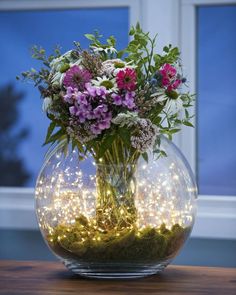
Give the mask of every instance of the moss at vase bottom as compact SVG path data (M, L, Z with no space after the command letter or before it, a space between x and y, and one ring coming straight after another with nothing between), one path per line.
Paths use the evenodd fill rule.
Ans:
M85 216L80 216L73 225L59 225L55 228L53 234L47 236L47 241L56 254L64 258L71 258L87 262L121 262L152 263L158 262L162 260L170 258L175 255L187 237L190 231L189 227L184 228L177 224L173 225L170 230L166 228L165 224L162 224L158 229L150 226L140 229L135 226L131 226L122 230L115 229L107 231L100 229L95 225L88 222Z

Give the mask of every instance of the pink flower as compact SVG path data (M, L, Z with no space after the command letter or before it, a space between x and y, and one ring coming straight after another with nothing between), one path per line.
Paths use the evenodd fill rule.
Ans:
M177 81L176 79L172 85L172 88L175 89L177 89L180 85L182 82L180 79L177 79Z
M160 71L160 73L162 77L162 86L167 88L167 91L171 91L178 88L180 86L181 82L181 80L177 78L177 72L176 68L169 64L164 64Z
M76 88L80 90L83 90L86 83L87 83L91 80L92 76L91 76L90 72L85 69L83 69L80 67L76 65L74 65L66 72L63 81L64 86L67 87Z
M130 68L126 68L125 70L121 70L117 73L116 77L116 81L119 89L124 90L132 91L135 90L136 86L136 74L135 70Z

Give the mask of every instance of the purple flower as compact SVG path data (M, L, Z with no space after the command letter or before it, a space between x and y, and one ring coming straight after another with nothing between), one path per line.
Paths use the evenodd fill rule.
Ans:
M87 103L88 104L82 104L79 106L79 110L83 111L84 112L90 112L92 110L92 106L91 105Z
M94 124L90 126L92 127L90 129L92 133L97 135L100 134L101 134L102 130L100 129L98 124Z
M103 119L99 121L99 124L98 124L101 130L102 128L102 130L110 128L112 116L112 113L111 112L107 112L103 114Z
M104 119L100 121L99 121L98 125L101 130L108 129L110 128L111 122L110 120Z
M119 95L114 93L110 96L113 98L113 104L118 105L122 105L122 97Z
M77 116L80 123L84 123L86 121L87 117L87 112L86 112L82 110L78 110L76 114L76 116Z
M92 86L91 87L91 83L87 83L86 82L85 87L87 91L87 94L93 97L97 96L96 95L96 87Z
M85 87L87 91L87 94L91 96L91 97L95 97L98 96L104 98L106 98L106 96L108 93L108 92L104 86L98 86L100 87L94 86L92 86L91 83L86 83Z
M134 102L135 92L126 92L124 101L123 102L124 107L125 105L128 109L132 109L136 107L134 106L136 106Z
M103 118L96 123L92 125L90 130L91 130L93 134L101 134L102 131L106 129L109 129L111 124L112 115L111 112L107 112L103 114Z
M73 65L65 74L65 76L63 80L63 83L65 87L69 87L76 88L80 90L83 90L86 83L87 83L91 80L92 76L91 76L90 72L85 69L83 69L80 67L76 65Z
M86 115L88 120L95 119L96 119L96 116L95 116L93 111L91 110L92 111L88 111Z
M77 102L80 104L82 104L87 105L88 103L87 99L85 94L81 92L78 92L77 96L76 97Z
M105 113L109 110L108 109L107 105L103 104L100 105L93 110L93 114L95 115L95 118L99 118Z
M78 111L78 107L76 106L73 106L69 107L70 114L73 116L75 116Z
M73 103L74 99L77 94L78 90L75 88L73 88L69 86L68 88L67 86L66 93L63 98L64 98L64 101L71 104Z
M106 88L103 86L98 86L100 87L96 87L96 92L97 96L99 96L103 98L105 98L107 93L108 93Z

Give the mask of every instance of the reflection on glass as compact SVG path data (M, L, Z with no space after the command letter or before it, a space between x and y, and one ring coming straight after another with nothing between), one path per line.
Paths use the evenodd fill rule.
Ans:
M62 52L70 49L73 42L79 40L83 48L88 44L86 40L83 36L84 33L91 32L95 29L104 32L104 39L110 35L116 35L119 49L125 47L128 41L128 8L104 8L102 9L89 9L54 11L0 12L0 62L1 66L0 85L1 92L0 101L0 186L34 186L36 177L43 161L43 156L47 148L42 147L48 124L41 110L41 103L37 89L33 89L26 84L16 82L15 77L21 72L33 66L37 68L38 64L30 58L29 50L32 45L37 44L42 45L49 53L57 43L62 46Z
M197 100L198 112L197 116L198 122L198 182L200 194L219 195L236 195L236 138L235 134L236 124L236 94L235 90L236 76L236 36L235 32L236 26L236 6L205 6L198 8L198 23L197 27L198 37L198 87L197 91L198 95Z

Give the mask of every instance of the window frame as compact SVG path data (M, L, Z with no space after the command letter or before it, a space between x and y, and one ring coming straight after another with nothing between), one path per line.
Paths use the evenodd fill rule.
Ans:
M236 5L236 0L180 0L181 5L180 12L181 17L180 20L180 38L179 43L181 51L183 63L187 70L190 89L191 93L197 93L197 40L197 30L196 11L197 7L201 6ZM209 236L212 235L217 238L225 238L236 239L236 196L216 195L198 195L199 203L204 205L205 210L199 211L197 222L200 231L203 231L205 236ZM197 134L196 129L188 128L183 128L182 132L178 136L178 145L188 160L196 176L197 174ZM191 112L196 114L196 101ZM196 126L196 116L192 123Z
M158 42L156 49L161 50L163 46L170 43L181 48L183 62L190 82L190 91L195 94L196 88L196 25L195 10L197 5L205 5L236 4L235 0L135 0L43 0L32 1L30 0L0 0L0 11L32 10L53 9L91 8L102 7L130 7L130 25L134 24L139 20L144 30L149 32L154 36L158 31ZM204 238L236 239L236 197L226 196L200 196L198 198L198 211L195 225L191 237ZM27 188L0 187L0 228L9 229L38 229L34 209L34 188ZM196 172L196 133L194 129L188 128L184 128L180 134L176 135L174 141L179 147L188 160L194 172ZM194 105L193 112L196 110Z

